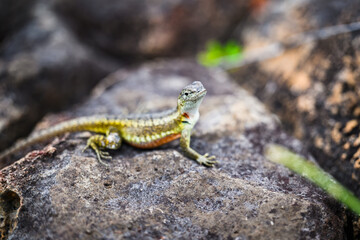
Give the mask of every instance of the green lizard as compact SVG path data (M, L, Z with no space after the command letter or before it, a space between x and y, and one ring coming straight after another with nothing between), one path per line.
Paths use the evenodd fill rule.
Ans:
M28 138L20 141L11 148L0 154L0 159L4 158L24 148L39 142L50 139L68 132L87 131L95 132L100 134L91 136L88 140L85 149L91 147L95 152L99 161L103 163L102 159L111 159L110 154L102 149L118 149L121 145L123 141L137 148L154 148L174 140L180 138L180 145L186 156L196 161L200 164L211 167L216 163L215 157L208 154L201 155L190 147L190 140L191 132L199 117L199 107L207 91L200 81L196 81L182 89L178 98L177 107L173 109L153 114L147 114L124 117L112 116L100 116L82 117L63 122L47 129L36 132Z

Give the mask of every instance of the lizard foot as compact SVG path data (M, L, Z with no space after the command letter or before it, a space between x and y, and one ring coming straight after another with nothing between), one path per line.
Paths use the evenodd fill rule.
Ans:
M106 163L103 161L101 160L103 159L107 159L111 160L112 158L109 154L108 152L99 150L95 150L98 158L98 160L101 164L108 165L108 163Z
M198 158L197 161L199 164L209 167L214 167L212 166L218 162L214 160L215 158L215 156L209 156L209 154L207 153L203 155Z
M103 161L101 160L103 159L107 159L111 160L112 158L108 152L100 150L99 149L95 144L90 141L88 143L82 151L83 152L88 148L90 147L95 151L99 162L104 165L109 165Z

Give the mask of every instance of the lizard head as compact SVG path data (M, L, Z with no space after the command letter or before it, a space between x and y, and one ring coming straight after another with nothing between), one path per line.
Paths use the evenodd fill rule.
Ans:
M200 105L203 99L207 92L202 83L198 81L195 81L191 84L190 84L183 88L178 98L178 108L182 114L185 113L192 115L197 113Z

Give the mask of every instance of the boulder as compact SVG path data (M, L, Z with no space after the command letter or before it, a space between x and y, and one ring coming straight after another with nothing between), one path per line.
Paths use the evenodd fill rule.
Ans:
M31 10L33 17L24 25L5 39L0 44L0 104L1 108L0 117L0 151L13 143L16 139L29 133L36 122L40 120L47 112L62 109L87 96L96 83L108 73L119 67L119 63L85 46L81 45L49 8L46 3L38 2ZM4 166L3 162L0 167Z
M32 9L33 6L36 1L34 0L21 0L17 1L7 0L3 0L0 5L0 20L3 24L0 25L0 43L5 39L12 33L16 31L24 25L25 25L28 20L31 19Z
M108 0L105 5L102 0L55 0L54 9L67 21L69 25L83 41L110 54L123 57L142 58L165 56L193 55L202 48L209 39L226 39L238 22L249 15L249 1L239 0L222 1L218 0L192 0L170 1L165 0L157 1L126 0L127 1Z
M139 150L125 144L118 150L110 152L113 158L106 166L100 164L91 150L82 152L90 133L76 133L57 138L43 149L39 146L20 160L0 171L0 191L7 201L0 201L0 209L7 224L0 225L2 231L11 239L344 239L353 227L347 225L346 212L336 201L306 180L283 167L270 162L263 155L264 146L269 143L281 144L311 159L303 144L286 134L280 127L276 117L267 111L260 102L230 80L223 71L215 69L208 70L189 61L174 60L145 64L134 70L120 70L108 76L95 88L91 98L71 111L46 118L38 128L45 127L52 121L68 116L103 114L120 114L139 111L139 108L152 112L176 106L177 97L182 88L193 81L201 81L209 91L201 106L201 116L192 137L191 146L201 153L208 152L215 155L219 162L214 168L206 168L182 155L177 141L153 150ZM9 201L15 207L8 209Z

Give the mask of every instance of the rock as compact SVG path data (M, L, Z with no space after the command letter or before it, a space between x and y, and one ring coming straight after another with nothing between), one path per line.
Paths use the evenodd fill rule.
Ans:
M107 58L85 46L81 45L63 25L46 4L40 2L32 9L34 17L28 23L1 42L0 47L1 56L0 61L0 104L1 108L0 119L0 151L12 144L16 139L29 133L36 122L47 112L61 109L85 97L99 80L119 66L119 63ZM0 168L5 165L0 164Z
M17 1L7 0L2 0L0 8L0 22L4 24L0 24L0 44L7 37L12 33L23 26L31 17L31 13L32 7L36 1L34 0L21 0Z
M344 209L333 199L304 179L277 165L266 160L263 154L265 144L274 142L284 145L311 159L301 143L285 134L279 127L276 118L256 99L230 81L224 72L215 69L208 70L190 62L178 60L148 64L131 71L121 70L112 74L96 87L92 96L86 103L64 114L73 116L108 113L115 114L136 110L137 106L153 111L175 106L179 91L187 84L195 80L202 81L208 92L201 107L201 117L191 141L192 147L202 153L208 152L216 155L219 163L215 168L206 168L183 156L177 142L152 150L139 150L126 145L110 153L113 157L108 167L99 164L94 153L90 151L82 152L89 134L79 133L55 139L52 143L42 150L33 151L18 161L0 171L0 191L12 191L19 196L21 204L16 227L8 239L191 239L344 239L347 228ZM43 125L55 118L62 119L63 115L56 115L46 119Z
M323 168L360 196L360 133L358 120L360 115L360 84L358 80L360 76L359 68L360 40L359 33L355 32L340 34L300 46L286 51L279 57L243 68L234 75L238 82L257 96L274 112L278 114L287 130L305 143ZM243 40L247 50L255 49L261 44L280 41L285 43L298 34L309 31L314 31L335 25L357 22L359 18L360 3L356 1L322 1L310 2L306 1L284 2L279 9L279 1L270 1L270 6L263 13L258 15L257 22L244 28Z
M122 1L110 0L105 4L100 0L55 0L55 8L67 21L81 39L87 43L109 53L119 56L144 57L194 55L210 39L219 39L226 38L238 22L249 14L249 2L242 0L221 1L217 0L210 0L152 1L146 1L132 0Z
M16 227L17 225L18 214L20 209L21 204L21 200L19 195L16 193L10 190L4 190L6 191L1 191L0 198L0 238L3 239L7 239Z

